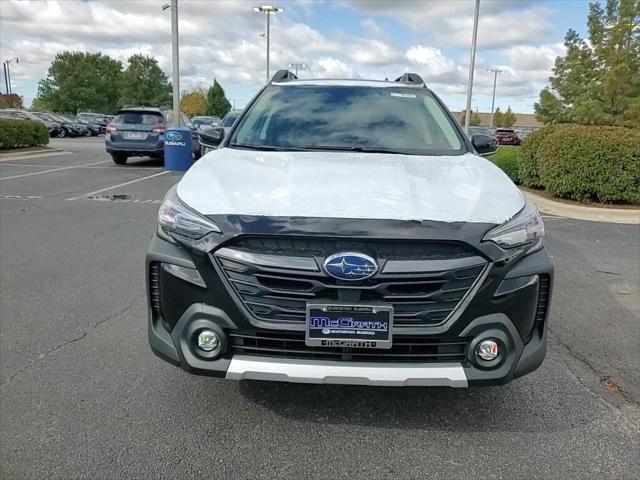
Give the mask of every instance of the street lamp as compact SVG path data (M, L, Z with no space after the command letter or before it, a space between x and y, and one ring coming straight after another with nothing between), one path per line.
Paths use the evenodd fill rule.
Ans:
M490 123L490 127L493 127L494 114L494 110L495 94L496 90L497 74L503 72L503 70L497 69L487 69L488 72L493 72L494 74L493 93L492 97L491 112Z
M177 0L171 0L170 4L164 4L162 7L162 12L170 8L171 10L171 24L172 46L172 85L173 89L172 93L173 101L173 125L179 127L180 125L180 96L179 73L179 65L178 20L178 9Z
M298 73L298 69L306 69L307 67L307 65L303 63L291 63L287 66L290 68L295 68L295 74L297 77Z
M267 42L266 65L266 82L268 83L270 79L269 54L270 44L270 16L279 13L283 13L284 9L279 7L275 7L271 5L262 5L259 7L253 7L253 12L265 13L267 18L267 31L266 36Z
M469 130L472 93L473 80L474 74L476 50L478 24L480 0L476 0L475 7L472 42L468 81L466 106L464 132L468 135Z
M19 63L19 59L18 57L14 57L9 60L7 60L3 63L6 92L7 94L11 94L12 92L11 84L10 69L10 63L14 61L15 60L17 64Z

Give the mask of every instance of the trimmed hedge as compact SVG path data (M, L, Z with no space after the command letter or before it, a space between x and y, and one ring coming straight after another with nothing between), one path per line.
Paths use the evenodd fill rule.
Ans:
M520 152L519 177L524 185L535 188L542 188L543 186L540 180L537 153L544 143L547 136L553 132L556 125L550 125L542 128L531 133L523 140Z
M487 158L504 171L511 179L514 183L518 184L522 183L520 175L520 160L519 155L520 147L501 146L496 153Z
M43 124L38 122L27 120L10 120L2 119L0 122L0 149L2 150L26 147L46 145L49 143L49 135L47 127Z
M546 127L528 137L523 143L522 160L520 166L520 175L525 185L533 187L543 187L554 195L579 201L618 202L640 203L640 130L618 127L587 126L567 124L559 124Z

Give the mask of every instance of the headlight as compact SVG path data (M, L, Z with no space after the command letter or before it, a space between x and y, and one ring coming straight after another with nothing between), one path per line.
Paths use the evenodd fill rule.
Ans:
M216 246L222 233L220 229L216 224L192 210L180 201L176 193L176 187L174 186L167 192L158 212L158 235L166 240L179 242L189 247L205 252L209 251Z
M526 200L525 206L514 218L503 224L490 230L485 236L483 240L487 241L491 241L506 249L523 246L527 246L526 251L532 250L540 245L545 234L543 221L541 216L534 204Z

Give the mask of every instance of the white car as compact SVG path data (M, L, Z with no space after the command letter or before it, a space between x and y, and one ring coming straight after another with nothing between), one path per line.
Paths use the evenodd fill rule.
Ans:
M283 70L253 100L229 130L218 128L211 140L218 148L203 156L167 194L159 211L157 232L151 242L146 259L149 300L149 342L155 354L191 373L237 379L254 379L310 383L443 386L460 387L482 384L502 384L537 369L545 355L548 310L554 270L543 240L544 226L538 211L500 169L481 156L496 151L495 138L482 135L466 136L444 105L416 74L406 74L395 81L335 80L299 80Z

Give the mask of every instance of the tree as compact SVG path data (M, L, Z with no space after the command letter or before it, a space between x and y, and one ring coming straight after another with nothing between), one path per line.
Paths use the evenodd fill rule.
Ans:
M516 115L514 114L509 106L506 112L501 112L497 120L494 114L494 124L496 127L509 128L513 126L516 123L517 119ZM496 113L500 110L498 109Z
M590 4L588 19L588 41L580 37L573 29L569 30L565 38L566 55L556 59L553 74L550 78L550 87L541 91L539 102L535 104L536 118L545 123L557 123L570 122L597 125L614 125L640 127L638 108L640 100L640 35L633 32L640 20L640 2L636 0L607 0L605 9L599 2Z
M493 119L493 123L492 127L502 126L503 120L504 113L500 111L500 110L499 106L494 112Z
M231 108L231 104L226 97L222 86L215 79L213 86L209 88L207 95L207 106L206 111L207 115L218 116L216 117L223 118L228 113Z
M203 91L197 90L184 95L181 99L180 103L180 107L181 111L190 116L205 115L207 108L207 98Z
M37 97L32 104L42 109L76 114L80 110L96 111L106 113L113 113L118 109L119 89L122 72L122 63L100 53L76 52L59 52L55 57L48 70L47 77L39 81Z
M470 126L476 126L481 124L481 119L478 114L478 113L472 111L470 117ZM466 109L461 112L460 123L463 127L465 123L466 111Z
M151 57L140 54L136 54L129 57L127 67L122 76L120 101L122 105L148 106L157 107L169 105L172 103L172 87L166 74L161 70L156 59Z

